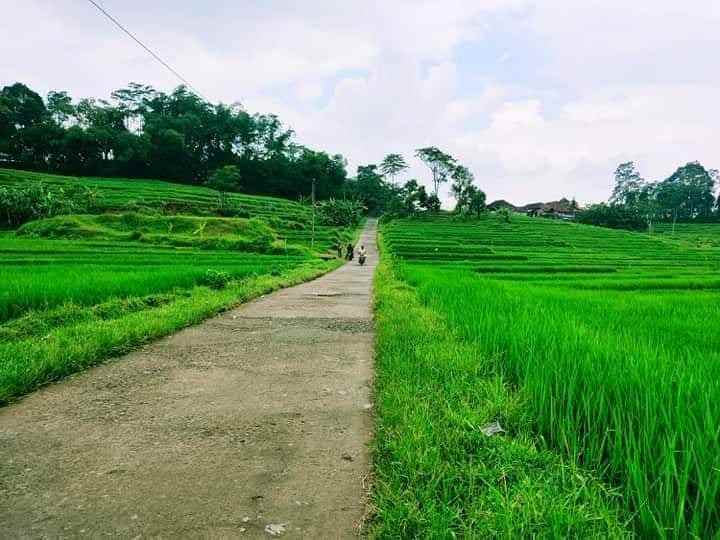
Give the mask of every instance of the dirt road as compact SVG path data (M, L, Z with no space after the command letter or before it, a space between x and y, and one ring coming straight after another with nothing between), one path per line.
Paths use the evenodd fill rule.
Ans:
M371 436L370 390L372 373L371 283L376 254L374 222L368 225L361 240L369 249L369 264L363 268L354 262L312 282L269 295L126 356L36 392L19 403L0 409L0 531L3 538L119 537L266 538L277 535L289 538L351 538L364 514L364 489L368 465L367 444Z

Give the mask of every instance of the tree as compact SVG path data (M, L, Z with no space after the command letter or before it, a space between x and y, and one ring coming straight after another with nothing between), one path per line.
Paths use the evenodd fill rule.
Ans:
M241 183L241 174L237 166L231 165L227 165L217 169L206 183L207 186L220 192L233 192L240 191Z
M132 82L125 88L119 89L111 93L111 97L118 105L118 109L122 112L126 128L130 130L136 129L141 130L143 126L143 120L148 111L148 104L154 97L156 93L152 87Z
M612 228L617 228L635 230L642 230L645 226L645 219L638 213L636 208L617 204L610 204L602 203L589 206L578 214L577 220L581 223Z
M708 218L713 215L715 203L714 190L717 179L717 173L713 170L707 170L699 162L691 162L679 168L667 179L656 184L649 184L652 188L652 193L646 197L654 199L660 219L671 219L674 223L680 219L687 220L702 218Z
M427 198L425 205L426 210L429 212L436 213L440 211L441 207L441 202L439 198L436 194L430 194Z
M667 179L662 184L674 185L674 191L680 194L674 199L679 206L678 211L680 217L686 219L694 219L698 217L707 217L711 215L714 203L715 176L697 161L680 167Z
M428 195L424 186L420 185L414 178L406 182L400 191L401 210L403 214L410 215L414 215L420 211L427 208Z
M4 87L0 92L3 102L3 107L7 116L7 121L17 129L27 128L42 122L46 117L47 111L44 103L40 95L33 91L25 85L20 83L16 83L12 85Z
M454 168L451 176L453 180L451 191L456 200L456 205L455 212L462 213L468 211L471 198L474 193L474 188L473 184L474 177L472 173L467 167L459 165Z
M209 187L218 191L218 210L221 215L231 215L231 207L228 197L228 192L235 192L240 190L241 174L237 166L231 165L226 165L213 172L206 184Z
M39 95L23 84L16 83L0 89L0 154L19 164L25 164L38 166L45 168L45 162L50 145L50 140L42 135L42 128L37 128L48 121L48 115L43 100Z
M401 154L391 153L386 156L380 165L380 170L385 176L390 178L394 185L397 174L409 168Z
M468 211L475 213L478 218L485 210L486 206L486 194L480 189L472 185L469 188L468 198L469 202L468 205Z
M628 206L632 206L636 203L640 191L646 182L639 173L634 162L630 161L619 165L615 172L615 185L610 200L611 204L620 204Z
M62 125L74 114L75 108L72 103L72 100L68 93L63 91L62 92L50 91L47 97L47 110L53 119L57 124Z
M379 214L399 206L400 193L400 189L385 182L376 164L368 164L370 165L359 166L355 180L349 186L349 195L363 201L370 214Z
M433 190L434 195L437 197L440 184L448 181L448 177L455 168L455 161L453 157L435 147L425 147L416 150L416 155L424 164L430 168L432 174Z
M62 91L49 92L46 100L20 82L0 89L0 161L27 168L77 175L114 176L143 178L153 177L193 184L204 184L214 172L226 166L236 166L242 177L243 192L294 197L310 194L312 182L316 181L318 199L338 197L347 191L348 178L345 158L300 145L294 140L295 134L274 115L250 114L239 105L210 104L182 85L169 93L157 91L150 86L134 83L112 92L110 100L84 99L74 103L70 95Z

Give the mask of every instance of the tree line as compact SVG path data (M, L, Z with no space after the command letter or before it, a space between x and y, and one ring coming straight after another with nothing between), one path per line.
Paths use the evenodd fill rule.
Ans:
M612 227L634 229L652 229L654 223L661 222L720 221L720 197L715 197L715 188L720 178L718 171L714 169L707 169L697 161L688 163L680 167L666 179L659 181L649 181L642 177L635 163L631 161L619 165L614 174L615 184L608 202L592 205L579 214L578 218L581 222Z
M474 182L474 176L469 169L452 156L435 146L418 148L414 155L428 167L432 188L430 193L417 179L412 178L402 182L398 181L399 176L409 168L403 156L397 153L388 154L380 164L370 164L358 167L358 174L350 186L365 203L370 213L405 216L439 212L441 208L439 189L442 184L452 181L451 192L456 202L454 213L465 215L478 215L485 210L486 195Z
M250 114L239 105L210 104L182 85L170 93L159 92L150 86L134 83L112 92L110 100L88 98L76 101L65 91L51 91L45 99L21 82L0 89L0 165L69 175L159 178L189 184L205 184L221 167L234 167L233 184L223 186L228 190L293 198L309 195L314 178L318 199L342 194L347 180L346 160L341 156L311 149L296 142L293 131L285 127L276 115Z
M388 154L380 164L360 165L354 178L348 177L346 160L342 155L313 150L296 142L294 133L274 115L252 114L239 105L211 104L181 85L168 94L147 85L132 83L111 93L109 100L89 98L74 100L66 91L52 91L44 98L23 83L17 83L0 89L0 166L71 175L137 178L157 178L188 184L207 185L220 192L219 207L223 208L224 193L237 192L272 195L290 198L308 198L314 181L316 198L360 200L370 213L405 215L439 211L441 206L438 191L442 184L452 182L451 192L457 201L456 213L481 213L485 206L485 194L475 185L472 173L452 156L434 146L416 149L415 156L428 167L432 188L430 192L416 179L399 181L408 166L402 154Z

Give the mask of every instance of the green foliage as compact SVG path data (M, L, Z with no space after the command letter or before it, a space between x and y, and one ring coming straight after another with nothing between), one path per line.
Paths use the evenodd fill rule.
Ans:
M452 174L453 182L451 190L456 200L455 212L459 214L474 214L479 217L485 209L486 196L485 193L473 184L474 176L467 167L458 164Z
M241 183L241 174L239 168L233 165L226 165L213 172L206 184L210 188L223 193L236 191L240 191Z
M471 186L468 195L468 210L470 213L474 213L479 217L486 209L486 195L483 191L478 188Z
M16 232L19 236L55 239L86 239L120 241L137 241L153 244L220 249L266 253L273 252L277 233L263 221L258 219L212 218L188 216L166 216L131 213L121 214L81 215L60 216L31 222L24 225Z
M358 166L356 178L348 184L346 192L350 198L360 200L370 214L375 215L381 214L387 211L391 211L397 204L399 189L385 181L383 177L378 171L378 167L374 164Z
M384 176L389 177L394 184L398 174L409 168L402 155L394 153L390 153L384 158L380 165L380 170Z
M224 271L212 269L208 269L199 281L199 285L204 285L217 290L223 289L231 282L232 278L231 274Z
M44 184L39 182L22 185L0 186L0 227L8 227L12 228L34 219L39 219L59 215L80 212L89 212L97 209L98 195L96 191L90 188L76 185L61 188L57 190L51 190Z
M415 288L428 289L427 281L402 279L412 270L386 255L382 259L376 279L376 422L373 505L375 513L370 532L373 538L618 538L631 536L622 528L625 517L619 509L619 498L590 475L542 446L533 435L534 419L521 393L499 372L496 355L480 353L472 341L459 339L458 329L446 320L442 311L419 295ZM445 221L408 220L395 222L386 228L392 237L421 233L425 239L443 238L432 227L436 225L444 230ZM491 437L482 434L481 427L497 420L508 433ZM484 303L472 306L472 317L488 317ZM440 274L444 284L454 276ZM408 247L411 241L392 245Z
M401 192L402 202L401 209L405 215L415 215L420 211L428 209L428 195L424 186L418 184L416 180L412 179L405 184Z
M212 173L230 165L240 175L244 192L263 193L292 198L310 193L312 180L316 181L318 198L340 195L347 179L346 162L343 157L303 147L294 140L294 134L273 115L250 114L238 106L215 105L206 102L182 86L169 93L159 92L148 86L134 83L111 94L111 100L84 99L75 103L66 92L50 92L46 100L24 85L17 83L0 89L0 159L16 167L78 175L122 176L135 178L152 177L199 185L208 181ZM236 175L231 178L216 179L216 187L223 192L239 190Z
M26 185L42 183L47 191L55 193L57 198L62 193L71 193L76 190L87 191L95 195L90 211L97 212L130 210L156 211L167 214L218 215L218 192L206 187L181 185L158 180L141 180L135 179L86 177L80 178L6 169L0 169L0 187L14 187L22 189ZM298 203L279 198L229 193L225 196L226 202L225 212L232 212L231 217L265 217L278 216L300 222L309 220L310 209Z
M421 527L428 526L421 513L414 513L409 501L422 496L433 516L443 516L463 536L496 536L482 528L503 503L487 504L474 521L463 518L489 494L486 489L469 502L462 499L465 490L452 491L454 485L477 473L471 464L447 481L434 465L414 477L411 472L439 453L444 465L454 464L439 437L450 438L451 448L463 443L453 426L476 426L498 418L513 442L532 434L537 444L617 488L634 533L640 537L714 538L720 530L720 485L717 436L720 365L718 333L720 290L720 248L704 241L697 248L694 233L720 240L720 226L685 224L673 239L671 225L662 226L663 237L518 216L509 223L489 214L476 221L459 221L446 216L390 222L382 228L386 251L403 261L399 274L427 313L406 322L409 328L437 318L447 330L420 330L418 337L433 332L427 344L404 336L380 350L379 369L391 369L382 396L405 395L380 411L382 422L389 425L380 459L381 496L386 482L393 482L379 513ZM483 373L497 377L523 401L511 415L499 407L486 413L486 398L476 405L472 400L482 393ZM464 447L472 464L493 462L498 452L481 439ZM506 533L499 536L593 536L589 532L547 531L548 516L530 533ZM454 424L444 420L435 409L409 414L424 402L448 404ZM503 493L514 493L515 481L525 470L513 468ZM581 525L609 523L572 510ZM529 526L541 511L513 520L512 527ZM581 507L604 516L601 498ZM413 491L425 481L444 488ZM569 491L579 496L589 493L578 485ZM414 386L407 395L402 393L407 380Z
M322 225L332 226L351 227L357 226L361 222L363 215L364 207L362 203L356 200L350 199L331 199L325 201L321 201L316 204L318 223Z
M456 168L456 163L454 158L450 155L433 146L416 149L415 155L428 166L432 173L433 191L437 197L440 184L447 182L450 176Z
M436 213L440 212L441 208L441 202L438 196L434 193L427 196L426 208L428 212L432 213Z
M713 212L720 213L713 195L718 176L718 171L705 169L699 162L692 162L680 167L666 180L659 182L648 182L642 178L632 161L619 165L615 173L615 183L609 206L593 208L589 215L598 222L605 221L618 224L627 221L631 228L641 228L633 223L632 215L640 217L650 231L656 221L699 220L706 220L713 217Z
M507 223L511 223L512 219L513 213L510 209L506 207L501 207L497 212L498 217L504 222Z
M226 217L249 217L249 212L235 202L227 196L227 192L233 192L240 191L241 187L241 175L238 167L231 165L227 165L216 170L211 176L205 185L210 188L218 192L217 206L215 210L216 214Z
M646 221L636 207L617 204L610 204L600 203L588 207L577 214L576 219L580 223L599 226L632 230L643 230L646 225Z
M87 368L113 356L125 353L141 345L268 292L311 279L333 268L337 263L301 258L254 255L245 258L202 252L149 251L145 248L130 250L126 247L107 248L107 244L96 245L60 242L63 248L40 248L35 242L20 241L36 259L30 263L20 249L14 251L22 262L0 268L0 283L12 283L11 289L0 296L0 403L5 403L50 382ZM209 264L220 265L236 279L221 290L195 286ZM36 303L9 321L3 317L4 301L27 301L35 298ZM101 267L94 263L99 256L105 261ZM62 264L51 263L53 257L62 259ZM1 244L6 256L9 245Z
M646 184L646 182L639 173L634 162L627 162L619 165L615 172L615 185L610 200L612 204L632 207L636 204Z

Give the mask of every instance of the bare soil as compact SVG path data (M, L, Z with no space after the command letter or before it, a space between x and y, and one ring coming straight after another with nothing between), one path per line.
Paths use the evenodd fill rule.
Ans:
M369 223L361 239L370 254L365 268L353 262L316 280L269 295L113 361L40 390L21 401L0 410L0 535L5 538L143 537L188 538L267 538L277 534L289 538L346 538L356 536L365 511L364 497L369 467L368 444L372 431L370 391L372 381L373 337L371 309L372 276L377 254L375 247L375 222Z

